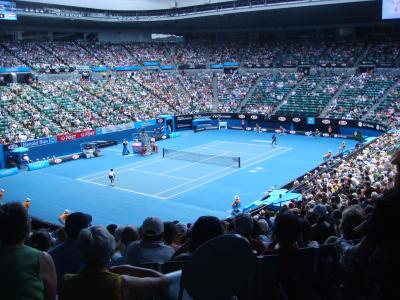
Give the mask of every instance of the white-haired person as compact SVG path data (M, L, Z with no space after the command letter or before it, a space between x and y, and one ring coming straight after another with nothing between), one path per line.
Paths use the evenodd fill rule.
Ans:
M60 300L66 299L81 300L93 299L100 300L140 299L155 296L168 287L169 281L166 276L158 272L152 270L124 265L108 269L108 266L115 247L115 241L113 236L104 228L100 226L93 226L80 231L78 239L78 250L85 267L75 274L66 274L60 284Z

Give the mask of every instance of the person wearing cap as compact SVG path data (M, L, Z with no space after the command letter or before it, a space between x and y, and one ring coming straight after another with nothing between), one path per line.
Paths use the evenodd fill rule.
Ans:
M52 256L56 269L58 281L59 282L64 274L69 273L73 273L77 272L82 268L83 264L78 251L77 244L77 239L79 234L81 230L90 226L92 219L90 215L80 212L75 212L68 215L65 221L65 230L67 238L64 242L58 245L49 251L49 254Z
M65 222L69 214L69 210L67 209L65 209L61 215L59 217L59 221L63 224L65 224Z
M126 265L109 268L109 263L115 247L115 239L107 230L100 226L94 226L81 230L77 242L77 246L84 265L82 269L75 274L66 274L60 282L60 300L85 300L90 299L103 300L114 300L143 299L156 296L162 291L168 287L169 281L167 277L160 273L152 270L134 267Z
M234 216L240 213L241 202L239 196L237 195L235 196L234 197L234 202L232 204L232 215Z
M28 210L30 208L31 200L30 198L26 198L26 199L23 203L24 207Z
M4 196L5 190L4 189L0 189L0 207L2 205L2 201Z
M138 266L144 263L163 263L167 261L171 258L175 251L173 248L165 244L163 240L164 226L163 222L159 218L155 217L149 217L144 220L141 229L142 235L142 239L139 241L135 241L129 244L127 248L125 260L126 263L134 266Z
M52 258L49 254L30 247L25 244L30 231L30 221L27 211L21 203L15 202L11 202L4 205L0 208L0 289L0 299L20 299L55 300L57 283L55 268Z

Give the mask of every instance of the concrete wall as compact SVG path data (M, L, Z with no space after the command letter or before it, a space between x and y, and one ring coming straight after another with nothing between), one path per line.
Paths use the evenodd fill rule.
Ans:
M138 42L147 42L151 41L151 33L149 32L124 31L99 31L98 34L99 42L109 42L116 43L133 41Z

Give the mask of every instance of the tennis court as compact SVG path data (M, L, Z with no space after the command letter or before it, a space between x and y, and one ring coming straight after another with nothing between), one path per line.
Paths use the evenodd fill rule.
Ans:
M291 150L291 148L285 147L267 147L261 144L226 141L214 141L190 148L179 151L170 155L160 156L140 162L127 165L117 168L115 168L118 178L117 184L114 188L119 190L162 199L168 199L239 171L242 168L247 168ZM106 186L110 184L107 175L109 170L78 178L78 180L92 184ZM240 158L240 168L238 162L236 158ZM157 182L157 185L152 183Z
M271 133L261 133L230 130L217 130L198 133L184 130L179 138L163 140L158 143L160 153L145 157L137 155L122 156L122 144L102 149L100 157L92 159L81 159L63 164L0 179L0 187L6 190L4 201L22 201L27 197L31 198L30 214L54 222L58 222L57 218L64 209L87 212L93 216L93 224L130 224L139 225L147 216L158 216L164 220L180 220L184 222L192 222L202 215L212 215L221 218L229 216L234 195L239 195L244 207L259 199L273 186L279 187L321 163L323 155L331 148L335 153L342 141L341 139L315 138L305 136L293 135L278 136L278 147L271 147ZM163 159L161 148L174 149L191 153L189 157L173 157L182 153L169 152ZM116 187L111 187L107 174L111 167L116 171ZM353 147L355 142L347 139L348 148ZM238 167L235 157L240 157L241 168Z

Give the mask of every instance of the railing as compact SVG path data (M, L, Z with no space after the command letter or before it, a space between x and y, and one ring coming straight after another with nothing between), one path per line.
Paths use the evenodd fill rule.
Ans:
M141 21L159 19L172 19L208 13L217 13L248 9L257 9L289 3L311 3L333 1L331 2L336 2L339 0L267 0L248 0L244 1L235 1L200 5L187 7L157 10L139 11L129 11L125 12L121 11L111 11L76 7L76 8L67 7L55 5L32 4L34 3L24 4L18 3L17 14L29 14L55 15L60 17L83 18L106 18L109 20L115 19L117 21Z

